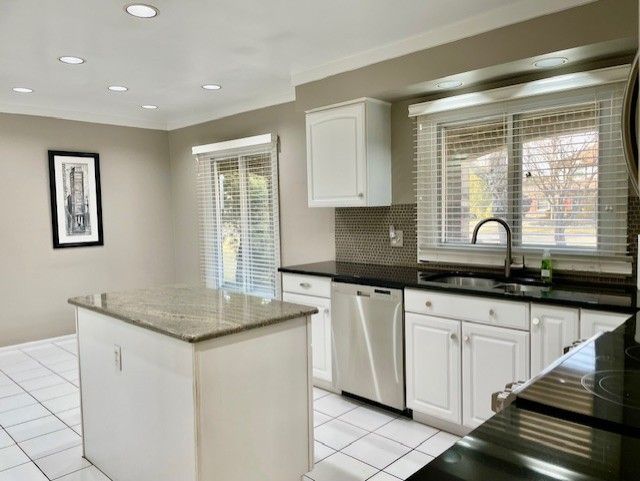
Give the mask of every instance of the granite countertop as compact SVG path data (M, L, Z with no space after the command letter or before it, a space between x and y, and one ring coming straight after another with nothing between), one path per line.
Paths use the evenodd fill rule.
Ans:
M335 281L393 288L417 288L469 294L477 296L536 302L566 306L570 306L624 312L635 312L640 306L638 292L635 288L626 286L615 286L583 282L554 283L540 292L508 292L452 285L437 282L437 278L444 275L457 273L439 269L381 265L326 261L300 265L281 267L280 272L288 273L329 277ZM488 275L485 273L477 273L481 277Z
M131 324L161 333L187 342L194 343L318 313L316 308L227 291L200 287L170 286L76 297L67 300L70 304L110 316Z

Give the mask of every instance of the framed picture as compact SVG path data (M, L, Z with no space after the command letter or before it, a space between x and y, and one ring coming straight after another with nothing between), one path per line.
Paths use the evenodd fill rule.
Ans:
M103 246L103 235L100 180L99 157L98 153L91 153L56 151L48 151L49 165L53 239L53 248L60 248L96 246Z

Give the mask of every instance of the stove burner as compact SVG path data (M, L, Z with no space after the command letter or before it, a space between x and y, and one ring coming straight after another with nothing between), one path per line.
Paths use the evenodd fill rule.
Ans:
M603 370L584 375L581 380L583 387L588 391L598 397L607 401L626 407L640 410L640 371Z
M640 345L635 345L627 348L625 351L628 357L635 360L640 362Z

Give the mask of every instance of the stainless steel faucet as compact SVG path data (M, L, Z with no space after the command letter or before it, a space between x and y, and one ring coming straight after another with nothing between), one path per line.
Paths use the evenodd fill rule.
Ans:
M481 220L475 227L472 236L471 244L476 244L477 240L478 232L481 226L489 222L496 222L502 225L505 229L507 237L507 249L505 261L505 266L504 270L506 278L509 278L511 273L512 253L512 230L508 223L504 219L496 217L491 217Z

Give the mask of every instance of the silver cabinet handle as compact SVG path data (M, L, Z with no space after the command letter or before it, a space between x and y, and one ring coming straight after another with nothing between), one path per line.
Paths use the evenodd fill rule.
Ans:
M532 320L532 324L535 325L539 325L540 323L540 319L536 317L535 316Z
M432 307L432 303L431 301L427 301L426 300L425 305L427 308L431 308Z
M465 343L469 343L470 339L469 336L465 335L463 339Z
M299 286L303 288L307 289L311 287L311 284L306 282L303 282L299 283Z
M361 198L365 197L364 196L364 195L361 191L359 194L358 192L358 197Z
M495 312L494 309L490 309L489 311L489 315L490 317L494 317L495 316Z
M324 311L324 313L328 315L330 312L329 308L325 308Z
M450 333L450 339L454 341L457 339L457 335L454 333Z

